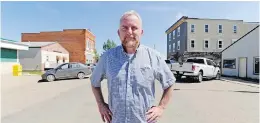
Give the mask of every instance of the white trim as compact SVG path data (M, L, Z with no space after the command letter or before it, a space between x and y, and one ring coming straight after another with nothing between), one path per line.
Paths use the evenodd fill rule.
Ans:
M223 49L223 44L223 40L222 39L218 39L217 46L218 49L222 49ZM220 48L219 47L219 41L221 41L222 42L221 46L222 44L222 47Z
M195 33L196 30L195 29L196 25L194 24L190 24L190 33ZM194 32L192 32L192 25L194 25Z
M255 75L259 75L259 73L255 73L255 59L258 58L260 59L260 57L253 57L253 74Z
M195 48L195 39L194 39L190 39L190 48ZM193 40L194 42L194 47L192 47L192 42L191 41Z
M204 31L205 33L209 33L209 24L204 24ZM208 25L208 32L206 32L206 30L205 26Z
M171 31L168 35L169 42L171 42L171 38L172 40L171 33L172 33Z
M237 26L237 25L233 25L233 33L236 34L237 34L238 27ZM235 28L234 27L236 26L236 31L235 33Z
M180 41L181 40L177 41L177 50L180 50Z
M203 46L205 50L206 49L209 49L210 48L210 44L209 41L210 43L209 39L204 39L203 45L205 46ZM208 41L208 47L206 48L205 45L206 44L205 41Z
M175 43L173 43L173 52L175 52L175 47L176 49Z
M175 37L175 30L173 30L172 33L172 38L174 41Z
M221 34L223 34L223 25L221 24L218 24L218 33ZM220 30L219 27L221 25L221 33L219 31Z
M172 47L170 43L168 47L170 53L171 52L172 52L171 46Z

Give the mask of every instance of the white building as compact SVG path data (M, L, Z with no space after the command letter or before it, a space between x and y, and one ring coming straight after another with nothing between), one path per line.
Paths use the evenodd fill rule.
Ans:
M259 25L253 29L239 39L228 47L222 51L222 75L230 76L234 76L244 78L259 79Z
M20 43L16 41L6 39L2 38L1 39L0 45L1 49L1 53L0 62L1 66L0 71L1 69L1 75L10 74L12 73L13 69L13 65L20 64L19 59L19 55L18 53L23 50L28 50L28 46Z
M19 52L19 56L20 62L23 68L23 70L43 70L56 67L57 66L60 64L69 62L69 52L58 43L56 42L23 42L21 43L26 44L29 46L29 50L27 51L23 51Z

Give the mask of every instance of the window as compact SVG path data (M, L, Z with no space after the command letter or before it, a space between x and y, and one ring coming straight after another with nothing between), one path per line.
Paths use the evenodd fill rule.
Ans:
M178 27L177 32L177 36L180 36L180 27Z
M191 40L191 48L194 48L195 46L195 41L193 40Z
M254 57L254 74L260 75L259 74L259 57Z
M224 60L223 61L223 68L236 69L236 59L227 59L229 60L226 59Z
M169 46L169 52L171 52L171 43Z
M233 27L233 32L236 33L237 33L237 26L235 24Z
M209 26L207 25L205 25L205 32L209 32L208 31Z
M222 33L222 29L223 31L222 26L223 25L219 25L218 28L218 32L221 33Z
M208 65L213 66L212 62L210 60L206 60L207 64Z
M195 32L195 25L192 24L191 27L191 32Z
M218 48L221 49L222 49L222 41L220 39L218 42Z
M60 69L68 69L68 64L65 64L61 66Z
M173 39L175 39L175 30L171 33L173 33Z
M204 48L208 48L209 46L209 41L208 40L204 40Z
M180 50L180 41L178 41L177 44L177 50Z
M175 52L175 43L173 43L173 52Z
M236 39L232 39L231 44L232 44L238 40Z
M75 63L71 64L70 63L70 68L80 68L80 65Z
M171 33L169 33L168 36L168 40L171 41Z

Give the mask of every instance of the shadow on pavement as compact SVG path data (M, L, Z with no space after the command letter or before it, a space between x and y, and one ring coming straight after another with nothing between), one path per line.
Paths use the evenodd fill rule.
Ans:
M176 89L173 90L176 91L183 91L188 90L201 91L209 91L222 92L233 92L246 93L260 93L257 91L242 91L228 90L210 90L196 89L180 89L176 88Z
M81 80L77 78L68 78L66 79L57 79L54 81L51 82L63 81L74 80ZM39 80L38 83L48 83L48 81L44 80ZM90 77L86 77L83 79L88 79Z

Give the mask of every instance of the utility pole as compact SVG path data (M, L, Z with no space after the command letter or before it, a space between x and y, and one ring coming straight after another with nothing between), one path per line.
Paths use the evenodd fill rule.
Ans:
M155 43L154 45L154 50L155 48Z

